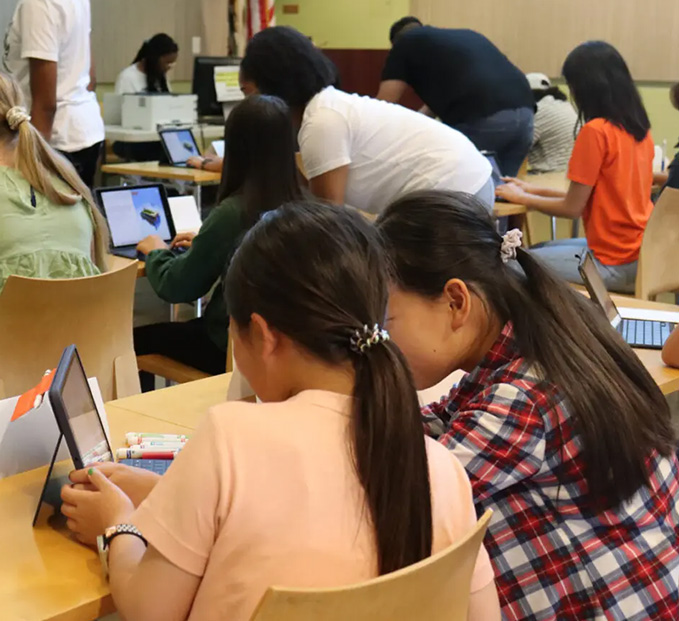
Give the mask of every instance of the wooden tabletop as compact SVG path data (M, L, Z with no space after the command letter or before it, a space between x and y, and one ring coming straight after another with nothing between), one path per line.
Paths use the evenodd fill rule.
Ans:
M91 621L114 611L108 586L102 577L98 557L95 551L80 544L70 538L62 519L51 519L49 508L43 510L36 528L32 528L31 523L46 472L46 467L0 480L0 619L8 621ZM192 430L185 427L149 418L133 412L107 405L106 409L110 424L113 447L124 446L124 434L131 431L187 434ZM58 476L66 476L71 467L70 462L61 462L56 470Z
M185 167L176 167L160 165L158 162L140 162L136 163L106 164L101 169L103 173L125 176L137 176L156 179L185 181L197 184L204 184L219 183L221 178L221 173L212 172Z
M564 171L559 172L545 173L529 175L524 179L528 182L538 186L567 191L569 182ZM495 201L493 213L497 217L502 217L526 214L528 211L525 205Z
M183 425L194 430L209 408L225 401L232 374L228 373L174 386L169 388L136 395L113 401L109 405L117 410L125 410L164 422Z

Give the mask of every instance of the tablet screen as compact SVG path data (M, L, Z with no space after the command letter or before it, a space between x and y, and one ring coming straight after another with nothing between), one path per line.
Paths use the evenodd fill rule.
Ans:
M120 188L110 191L101 191L99 195L102 209L108 222L114 247L133 246L149 235L157 235L166 242L170 242L172 237L166 215L160 188L154 184L148 187Z
M73 438L84 467L99 462L112 461L113 457L83 369L75 352L70 358L70 362L59 388L60 398Z
M166 131L161 132L161 138L164 142L168 154L168 158L172 164L185 164L190 157L199 156L200 154L191 130L185 129L186 130Z

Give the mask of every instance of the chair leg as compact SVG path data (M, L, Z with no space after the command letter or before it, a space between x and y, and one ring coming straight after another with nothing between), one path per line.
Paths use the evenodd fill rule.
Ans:
M551 240L553 241L557 239L557 220L555 216L551 216Z

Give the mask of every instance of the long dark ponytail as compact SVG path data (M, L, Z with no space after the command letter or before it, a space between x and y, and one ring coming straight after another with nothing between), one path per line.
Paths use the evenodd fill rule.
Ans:
M384 324L388 298L388 270L377 231L357 213L347 209L313 202L296 202L267 213L246 235L231 263L225 278L225 295L230 314L238 327L248 326L252 313L258 313L272 326L319 359L329 364L353 366L355 374L351 445L358 477L364 489L375 532L380 575L391 572L421 560L432 553L432 518L428 464L417 396L411 374L399 349L388 341L359 354L351 351L351 337L365 325Z
M526 250L517 249L519 267L502 263L500 251L502 241L489 214L473 197L460 193L422 192L404 197L387 208L377 221L391 256L396 284L401 288L429 298L439 298L448 279L458 278L464 281L503 322L512 322L519 350L529 363L537 365L544 374L546 392L553 398L564 397L573 415L576 429L583 443L583 458L591 505L595 509L615 508L648 482L647 458L654 450L667 457L674 451L674 437L668 406L660 390L638 358L590 301L553 274Z
M165 55L178 53L179 49L178 44L168 35L160 32L149 39L144 41L133 61L132 65L143 61L147 78L147 91L151 93L167 93L169 89L166 76L160 65L160 58Z

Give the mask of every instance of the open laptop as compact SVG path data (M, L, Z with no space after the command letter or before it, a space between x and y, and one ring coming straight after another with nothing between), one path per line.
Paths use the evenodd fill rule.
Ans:
M187 128L167 128L159 130L160 140L167 158L167 162L170 166L181 167L186 167L188 158L201 155L200 150L191 129Z
M109 225L112 245L112 254L129 258L145 258L137 254L136 245L148 235L157 235L168 244L173 240L176 234L165 188L162 184L150 184L146 185L99 188L95 190L96 199Z
M91 392L86 375L75 345L70 345L63 352L51 386L47 394L60 430L63 435L76 469L82 469L96 463L113 461L113 454ZM163 460L146 459L142 460L120 460L120 463L132 465L163 474L171 464L173 460Z
M604 312L612 325L623 337L626 342L633 347L651 349L661 349L675 326L679 321L679 312L669 312L656 310L627 308L618 308L613 301L598 270L591 252L587 252L580 262L579 269L580 274L592 300L597 303Z

